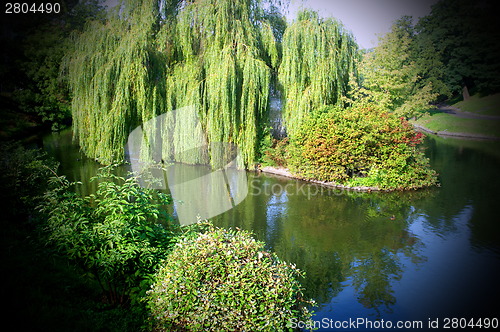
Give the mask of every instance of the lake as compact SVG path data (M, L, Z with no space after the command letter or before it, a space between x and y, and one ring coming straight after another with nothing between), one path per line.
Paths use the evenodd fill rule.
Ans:
M433 168L439 172L441 187L415 191L386 193L358 193L331 189L296 180L261 173L247 172L248 196L234 208L213 218L214 224L225 227L237 227L251 231L282 259L295 264L307 274L302 284L306 287L306 296L317 302L315 319L321 331L334 330L343 322L361 319L366 321L357 330L384 325L416 321L422 323L424 328L437 320L440 328L448 321L451 328L451 318L494 318L499 316L500 282L500 193L500 152L500 142L462 140L454 138L427 137L425 142L426 152ZM61 163L60 172L75 181L86 181L95 174L99 164L83 156L71 139L70 130L46 136L43 141L44 148ZM79 187L80 194L90 194L96 189L94 183Z

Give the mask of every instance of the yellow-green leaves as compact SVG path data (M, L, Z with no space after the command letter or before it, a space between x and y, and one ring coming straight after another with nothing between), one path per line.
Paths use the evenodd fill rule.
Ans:
M341 23L334 19L321 19L315 11L303 11L298 14L298 19L287 28L283 37L283 57L279 71L279 79L284 91L285 100L284 115L288 133L293 136L298 129L305 116L322 105L340 105L343 97L349 93L349 82L350 74L357 74L356 63L358 48L351 34L345 30Z
M270 24L263 15L260 0L237 0L184 2L180 8L173 8L168 19L160 18L156 1L144 0L139 3L125 1L120 9L105 22L93 22L75 41L77 45L74 52L66 58L66 66L73 95L73 116L75 133L84 152L89 156L105 164L123 159L123 147L131 130L158 115L186 106L191 106L195 108L208 142L224 142L237 144L241 149L244 163L248 165L255 162L258 132L266 121L271 72L270 66L274 68L279 64L278 47ZM210 161L214 166L218 161Z
M304 300L303 290L297 279L303 274L294 265L283 262L274 254L263 251L264 244L253 239L248 232L218 229L211 226L207 232L199 234L191 234L179 240L164 265L156 275L156 281L149 292L148 301L155 327L160 330L174 330L182 328L188 330L221 331L283 331L292 318L310 323L311 313L305 306L310 303Z

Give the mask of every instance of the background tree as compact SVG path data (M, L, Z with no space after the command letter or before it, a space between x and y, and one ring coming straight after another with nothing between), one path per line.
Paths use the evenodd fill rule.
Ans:
M53 129L58 129L60 124L70 121L70 99L68 87L64 80L59 76L61 62L64 55L73 46L69 36L82 30L86 22L91 19L98 19L103 17L104 11L100 0L88 0L84 1L66 1L61 3L61 11L57 13L32 14L34 13L23 14L22 22L11 22L9 17L5 22L3 37L5 38L3 43L9 50L3 60L2 69L2 88L4 92L10 93L22 111L36 115L40 122L52 124Z
M411 117L428 108L430 102L434 100L439 94L433 87L433 77L429 75L422 79L421 73L427 64L422 60L418 61L414 51L426 47L422 44L417 46L415 42L415 32L412 22L412 17L404 16L393 24L389 33L379 39L379 45L371 52L365 53L362 65L363 86L367 89L369 99L381 107L402 116ZM425 69L428 73L431 69Z
M421 19L417 25L418 37L421 41L425 39L429 46L436 50L445 69L444 81L450 91L454 94L462 94L465 100L470 93L469 90L473 89L484 94L489 94L500 90L500 42L500 25L498 21L498 10L495 2L488 0L475 1L457 0L442 0L433 6L429 15Z

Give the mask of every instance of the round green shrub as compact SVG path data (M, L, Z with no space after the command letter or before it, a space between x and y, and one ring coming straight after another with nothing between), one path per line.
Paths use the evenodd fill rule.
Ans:
M289 160L288 165L291 172L303 178L331 182L349 186L364 186L375 187L385 190L413 189L435 185L437 181L437 173L430 168L428 160L418 146L423 141L423 135L414 131L411 125L404 119L374 107L362 107L346 109L327 106L310 115L303 123L296 134L292 139L289 148Z
M301 287L297 279L301 272L292 265L280 261L276 255L262 251L264 243L254 240L248 232L219 229L211 227L206 233L195 236L186 236L180 240L168 258L165 265L157 274L156 281L148 293L148 305L151 311L153 323L158 330L231 331L282 331L293 319L308 322L312 315L305 305L312 303L304 300Z

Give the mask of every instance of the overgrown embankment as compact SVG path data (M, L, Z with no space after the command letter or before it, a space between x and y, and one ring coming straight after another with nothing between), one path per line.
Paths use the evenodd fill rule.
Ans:
M258 331L272 324L272 330L284 330L286 322L294 319L306 321L311 317L298 280L301 274L293 265L282 262L273 254L262 251L264 244L256 241L246 232L217 229L207 223L181 227L166 211L165 206L171 203L170 196L155 190L141 187L134 177L123 178L114 174L112 166L102 168L92 180L98 182L96 193L83 197L75 193L75 187L82 183L72 183L56 173L57 165L39 150L25 149L18 143L0 144L0 184L2 189L0 198L9 208L3 214L1 240L4 284L8 285L2 292L11 326L22 324L22 330L122 331L155 330L173 326L176 330L198 330L199 324L206 330L217 331L222 326L232 326L236 329L249 326ZM178 291L193 290L180 299L179 306L163 306L157 297L178 297ZM196 267L188 277L170 278L170 273L180 271L177 265ZM193 256L172 256L180 247L194 246ZM153 284L157 285L154 297L146 298L146 294ZM199 252L210 255L205 263L199 259ZM240 318L241 306L247 307L249 314ZM220 260L214 261L215 250L221 255ZM201 241L210 236L214 237L208 244ZM207 312L205 304L215 303ZM227 291L221 295L222 287ZM162 274L157 273L164 266Z

